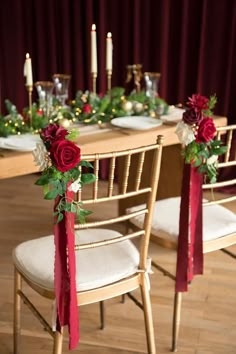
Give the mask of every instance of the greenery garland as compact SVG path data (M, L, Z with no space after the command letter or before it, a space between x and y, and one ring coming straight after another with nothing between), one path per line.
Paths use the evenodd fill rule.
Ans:
M110 122L115 117L138 115L142 116L144 115L153 117L157 117L161 114L167 114L169 105L163 99L157 96L153 98L146 95L145 90L138 93L134 92L129 95L125 95L125 89L122 87L114 87L104 95L100 95L87 91L84 92L79 90L76 94L75 99L69 102L69 106L61 107L57 99L54 96L50 114L46 115L44 111L40 108L37 103L32 103L32 110L30 115L29 107L24 108L22 114L19 113L15 105L8 99L5 100L6 108L8 113L6 116L0 115L0 137L6 137L9 135L22 134L32 132L37 133L49 123L57 123L68 127L71 123L98 124Z

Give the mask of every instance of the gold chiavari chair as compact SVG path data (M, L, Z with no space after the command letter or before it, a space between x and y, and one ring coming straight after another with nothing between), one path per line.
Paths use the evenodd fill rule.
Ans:
M81 158L94 164L95 183L84 186L82 191L78 191L78 200L82 201L85 208L94 211L93 215L88 216L86 224L75 224L75 238L76 266L77 302L80 306L97 302L102 302L107 299L128 293L140 288L142 302L139 303L144 313L148 353L156 354L148 275L149 271L148 250L152 216L159 178L163 137L159 135L155 144L123 151L114 151L107 153L85 155ZM27 294L27 288L30 287L43 297L54 300L55 296L54 289L54 236L50 235L45 237L27 241L17 246L13 252L13 259L15 270L14 338L14 354L20 354L19 341L21 330L20 322L21 300L29 307L53 338L53 354L58 354L62 353L63 331L53 331L48 320L43 317L29 298ZM109 204L136 196L144 196L146 200L146 206L143 211L135 212L131 215L116 215L112 217L100 212L98 217L96 217L96 207L101 211L105 202L107 208ZM120 228L122 221L125 225L130 218L144 213L145 223L140 230L128 233L126 226L121 231L117 231L117 222ZM100 181L99 176L100 162L104 159L110 159L109 177L106 189L104 193L104 181ZM143 170L146 156L151 150L153 154L153 159L151 169L149 185L142 186L142 177L147 171ZM122 177L121 187L117 190L115 180L115 170L121 158L123 162L118 166ZM135 179L129 177L131 169L136 171ZM140 239L135 247L133 239ZM102 185L102 194L100 191Z
M218 180L215 184L204 183L202 187L203 191L203 252L204 253L220 250L235 258L236 256L226 248L236 243L236 214L229 210L229 204L236 200L236 173L226 173L231 169L236 169L236 153L235 149L236 131L236 125L222 127L217 127L216 140L222 139L223 145L227 145L227 151L220 159L218 166L220 172L222 173L218 175L230 176L222 180ZM162 247L174 249L177 248L179 229L180 197L174 197L160 200L155 202L151 232L151 239ZM177 349L177 341L179 332L181 308L182 293L176 291L174 301L172 332L172 350L174 353ZM143 216L135 216L131 221L129 228L138 230L143 224ZM175 274L173 274L164 266L153 261L152 264L160 271L175 281ZM137 211L142 209L145 205L140 205L127 209L128 213ZM230 193L222 193L223 188L234 188L234 192Z

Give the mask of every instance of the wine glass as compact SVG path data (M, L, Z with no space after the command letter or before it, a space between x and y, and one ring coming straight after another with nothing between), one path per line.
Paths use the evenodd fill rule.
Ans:
M68 98L68 89L71 77L70 75L62 74L54 74L52 78L55 86L56 96L62 107L63 106L67 105L65 103Z
M53 104L53 90L54 86L53 82L49 81L38 81L35 83L35 87L36 87L39 99L39 108L43 110L44 113L48 118L52 110Z

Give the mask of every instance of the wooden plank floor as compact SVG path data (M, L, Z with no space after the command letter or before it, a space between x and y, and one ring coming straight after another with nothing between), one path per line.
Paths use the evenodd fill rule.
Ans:
M179 346L179 353L188 354L236 354L236 283L235 274L236 264L234 260L218 251L205 257L205 274L196 278L193 283L189 292L184 294ZM11 258L12 249L22 241L51 233L52 227L52 203L43 200L41 188L33 185L36 178L36 174L12 179L0 181L0 354L12 354L13 290L13 270ZM106 302L106 327L104 331L99 330L99 313L97 304L80 308L81 340L77 352L83 354L129 354L146 353L145 333L144 329L142 311L127 298L125 305L120 303L120 299L117 298ZM154 320L157 352L162 354L170 352L171 332L172 306L174 285L172 281L160 274L154 268L154 273L151 277L151 292ZM24 307L22 321L23 330L22 335L22 347L21 354L52 354L52 340L41 328L26 307ZM170 269L174 269L175 257L175 252L159 248L151 243L150 251L152 258L167 265ZM49 313L50 304L32 293L33 301L38 304L43 312ZM68 343L65 343L63 353L70 353L68 349ZM101 212L109 213L110 209ZM236 252L236 246L231 248Z

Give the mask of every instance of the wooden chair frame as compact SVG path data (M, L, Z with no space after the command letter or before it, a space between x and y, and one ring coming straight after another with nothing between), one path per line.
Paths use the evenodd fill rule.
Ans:
M139 195L145 195L147 199L147 204L145 209L132 215L117 215L112 218L102 220L88 221L84 224L75 224L75 230L98 228L104 226L111 228L117 223L126 222L132 217L141 213L145 213L145 222L142 230L130 232L126 229L126 232L118 237L91 243L74 245L76 252L82 252L87 249L121 242L140 237L139 248L140 257L139 268L136 273L126 278L99 288L85 291L79 291L77 294L77 299L79 306L103 301L107 299L128 293L139 288L141 292L142 303L138 305L143 308L146 332L148 353L156 354L152 314L150 296L147 279L148 274L147 263L149 242L153 209L156 196L159 177L162 152L163 136L158 136L156 144L128 150L129 151L114 151L107 153L83 155L81 159L93 162L96 179L94 184L90 185L91 191L91 195L87 199L83 197L83 191L78 191L78 200L83 202L84 206L89 210L89 205L99 205L113 201L117 201ZM35 283L25 275L21 269L15 264L14 313L14 354L20 354L19 342L21 330L20 312L21 310L21 299L27 305L32 312L39 320L45 329L53 338L53 354L62 354L63 332L53 331L50 325L36 308L26 294L22 286L22 280L40 295L46 298L54 300L55 296L54 289L49 290ZM110 163L107 194L102 196L99 195L100 160L109 159ZM146 186L142 186L142 176L145 172L143 168L145 155L149 151L153 151L153 161L150 185ZM115 172L119 158L122 158L124 162L122 174L123 178L121 186L117 194L114 194L115 178ZM135 163L136 172L136 176L133 190L130 190L129 171L133 168L132 159L134 155L138 157L138 163Z
M232 152L233 133L236 137L236 125L230 125L228 126L217 127L216 139L219 140L223 137L223 146L227 145L227 150L218 164L219 171L231 167L236 166L236 151ZM202 185L203 192L210 189L211 191L212 199L207 201L203 201L203 208L213 204L223 205L236 200L236 193L231 196L227 195L218 199L214 196L217 196L213 193L222 188L232 186L236 186L236 178L230 178L229 180L219 181L213 184L205 183ZM228 247L236 243L236 229L235 232L224 236L215 240L207 241L203 241L203 254L219 250L236 259L236 255L226 249ZM182 292L176 292L174 298L173 320L172 325L172 341L171 352L177 352L177 342L179 334L181 310L182 296ZM151 239L163 247L176 249L177 244L171 241L162 239L155 236L151 236ZM152 261L153 266L165 275L175 281L175 275L171 273L161 265L156 262Z

